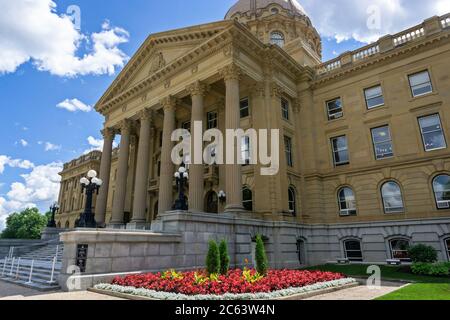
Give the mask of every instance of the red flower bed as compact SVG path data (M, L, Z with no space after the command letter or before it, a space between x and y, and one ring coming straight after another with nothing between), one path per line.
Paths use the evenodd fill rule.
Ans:
M244 272L240 269L230 270L227 276L219 275L217 279L211 280L203 271L178 273L173 276L160 273L154 273L126 276L123 278L118 277L113 280L112 284L140 288L144 288L156 291L178 293L189 295L207 294L220 295L227 293L241 294L242 293L253 293L270 292L295 287L301 287L318 283L336 280L344 278L344 275L330 272L312 271L284 270L270 270L266 276L259 279L250 280L244 276ZM247 274L255 277L256 271L250 270Z

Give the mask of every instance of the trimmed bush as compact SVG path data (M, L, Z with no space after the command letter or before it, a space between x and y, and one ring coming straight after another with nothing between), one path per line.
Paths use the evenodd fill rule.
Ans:
M448 263L434 263L436 264L419 262L417 263L413 263L411 267L412 272L415 274L425 275L430 276L447 276L450 274L449 265Z
M227 275L229 270L230 258L228 252L228 248L226 240L222 240L219 245L220 263L220 274L225 275Z
M418 244L413 246L409 247L408 252L409 256L413 262L418 263L422 262L423 263L433 263L437 261L437 252L433 247L422 244Z
M206 260L206 266L208 274L218 274L220 271L220 258L219 249L215 240L210 240L209 245L209 247Z
M262 275L266 275L267 274L268 266L268 262L265 250L264 242L263 241L261 235L257 235L256 238L255 258L256 260L256 269L258 273Z

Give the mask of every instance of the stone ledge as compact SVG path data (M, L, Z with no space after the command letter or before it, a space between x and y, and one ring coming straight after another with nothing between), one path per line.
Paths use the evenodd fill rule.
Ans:
M93 243L116 242L136 243L143 242L163 243L167 242L172 243L179 243L183 240L181 234L171 233L156 233L140 231L114 230L103 230L93 229L79 230L62 233L60 238L65 244L74 243Z

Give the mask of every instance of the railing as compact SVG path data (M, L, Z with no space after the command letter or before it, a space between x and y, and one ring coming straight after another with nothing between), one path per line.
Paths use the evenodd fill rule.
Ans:
M445 29L450 28L450 13L440 17L434 17L425 21L421 24L398 33L394 35L389 35L380 39L374 43L353 51L345 53L336 58L321 64L315 67L317 74L321 76L342 68L344 66L363 62L363 61L379 54L417 40L437 32L441 32Z

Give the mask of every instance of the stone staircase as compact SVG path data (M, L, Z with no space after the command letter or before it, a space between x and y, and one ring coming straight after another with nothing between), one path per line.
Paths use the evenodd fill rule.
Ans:
M15 248L11 256L0 259L0 280L6 281L42 291L50 291L59 289L58 278L61 268L63 245L57 242L52 242L36 246Z

